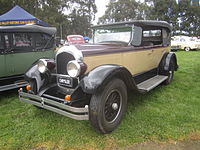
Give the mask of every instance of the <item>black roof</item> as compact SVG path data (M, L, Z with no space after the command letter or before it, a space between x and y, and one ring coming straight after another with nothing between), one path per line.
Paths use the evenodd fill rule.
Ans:
M163 27L169 29L171 32L172 26L170 24L165 21L148 20L147 20L136 20L132 21L120 22L105 24L92 26L94 27L91 28L99 28L103 27L101 28L108 26L112 26L127 25L135 25L144 27L147 26Z
M54 35L56 32L56 28L54 27L45 27L37 25L22 25L18 26L0 26L0 32L36 32L45 33L50 35Z

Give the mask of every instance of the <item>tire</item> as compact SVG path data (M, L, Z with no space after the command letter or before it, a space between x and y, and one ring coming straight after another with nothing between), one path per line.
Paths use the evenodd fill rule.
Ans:
M173 80L174 76L174 63L172 60L170 63L170 70L165 72L165 75L168 76L167 81L166 79L163 83L166 85L170 84Z
M126 110L127 106L127 89L125 84L122 80L115 78L106 84L105 89L104 87L101 91L97 91L91 98L89 108L89 119L91 124L95 129L97 131L104 134L112 132L120 123Z
M189 47L185 47L184 50L186 51L190 51L192 49Z

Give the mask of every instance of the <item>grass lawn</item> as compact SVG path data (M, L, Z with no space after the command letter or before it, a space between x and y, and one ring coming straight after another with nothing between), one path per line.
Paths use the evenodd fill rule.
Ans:
M111 134L103 135L96 133L92 128L89 121L79 121L68 118L46 110L38 109L31 105L19 101L17 93L14 91L1 93L0 100L0 149L108 149L120 147L126 147L136 143L151 141L165 141L186 139L191 137L193 134L196 137L200 137L200 51L186 52L180 51L176 53L178 58L179 70L175 72L174 81L169 86L159 86L149 93L142 95L134 93L129 94L128 110L120 126Z

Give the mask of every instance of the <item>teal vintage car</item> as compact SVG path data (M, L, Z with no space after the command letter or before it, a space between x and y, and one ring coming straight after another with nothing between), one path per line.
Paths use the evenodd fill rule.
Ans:
M54 58L55 43L54 41L56 32L56 28L52 27L44 27L36 25L24 25L22 26L8 26L0 27L0 92L3 91L12 89L24 86L26 85L26 83L23 79L23 75L26 70L35 62L39 59L42 58Z

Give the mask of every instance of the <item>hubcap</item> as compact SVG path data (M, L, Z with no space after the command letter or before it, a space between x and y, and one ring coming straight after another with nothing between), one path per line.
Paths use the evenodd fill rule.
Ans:
M115 121L119 114L121 110L122 97L119 91L118 90L114 90L112 91L111 91L107 97L104 110L105 117L106 121L111 122Z
M187 47L186 46L185 51L190 51L190 49L191 48Z
M117 110L118 108L118 104L117 103L113 103L112 106L113 110Z

